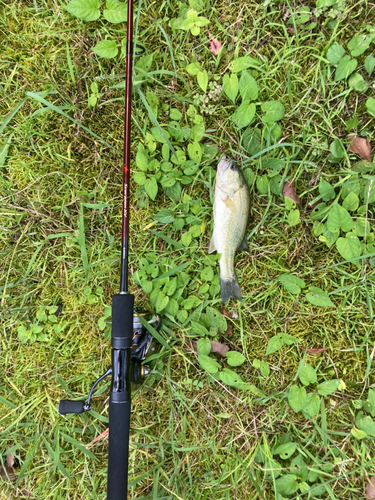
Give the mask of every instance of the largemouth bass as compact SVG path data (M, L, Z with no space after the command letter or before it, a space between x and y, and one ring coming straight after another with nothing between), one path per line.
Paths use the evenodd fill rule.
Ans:
M210 253L216 251L221 254L220 263L220 284L222 301L225 303L232 297L241 301L242 298L240 289L234 269L234 258L236 251L249 251L246 236L246 228L248 220L250 204L249 188L238 167L234 161L223 155L217 167L213 213L214 217L214 225L213 232L208 251Z

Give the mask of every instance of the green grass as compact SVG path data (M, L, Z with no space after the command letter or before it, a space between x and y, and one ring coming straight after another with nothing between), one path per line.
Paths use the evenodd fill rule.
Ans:
M233 2L214 1L202 12L211 22L197 37L169 26L169 19L177 17L179 5L169 0L161 4L143 1L138 18L137 40L154 56L149 79L138 87L146 97L148 91L159 97L157 120L165 130L171 106L182 112L182 125L192 127L192 118L186 114L197 93L203 96L196 79L183 69L196 57L215 83L222 84L222 75L236 56L250 55L263 61L255 77L259 87L259 102L276 99L285 106L281 138L288 145L271 151L277 158L290 160L287 170L301 199L301 222L292 228L287 222L285 208L280 196L259 193L255 180L251 186L251 210L248 231L251 254L238 254L236 266L244 299L241 305L227 304L232 334L216 333L213 338L244 354L247 362L235 370L261 392L241 391L216 380L199 366L190 322L201 318L187 309L187 319L164 315L165 330L160 333L170 346L162 349L151 379L134 395L130 455L130 499L187 500L281 499L274 491L276 479L296 471L291 462L299 453L309 468L321 472L308 486L324 485L317 499L363 499L368 476L374 475L374 438L358 440L350 433L361 405L374 383L372 364L374 352L374 270L368 258L345 262L333 245L330 249L312 233L311 204L317 195L320 176L334 185L356 161L352 154L339 165L327 162L331 141L347 138L346 122L355 115L359 121L357 131L374 143L374 120L366 111L365 100L374 94L371 86L365 95L350 89L345 81L334 82L324 55L332 43L345 44L374 20L370 3L346 1L345 17L333 31L327 26L328 16L321 15L312 31L288 24L286 13L300 5L284 2ZM124 61L98 59L92 52L93 45L108 36L122 41L126 26L103 22L83 23L62 10L66 2L45 0L38 2L0 2L0 148L8 141L9 148L0 170L0 295L1 306L0 457L14 453L17 480L0 479L0 499L26 498L51 499L104 499L106 485L108 384L94 397L92 414L64 417L57 414L58 399L85 397L94 379L110 365L109 324L102 331L97 324L113 294L118 292L121 219L121 182ZM223 310L218 292L202 292L202 270L211 266L217 276L217 263L206 258L211 231L213 188L216 164L222 151L238 157L259 176L265 171L241 146L242 133L230 119L236 107L222 94L212 115L205 114L206 145L218 147L217 155L207 156L174 202L160 185L154 202L132 182L131 275L156 259L160 267L152 278L184 265L184 270L170 275L170 279L187 274L186 297L199 297L203 302L197 309L204 317L205 306ZM347 387L321 399L318 415L311 419L290 409L287 397L303 359L316 369L318 381L342 379ZM286 291L277 280L280 274L290 273L327 292L335 308L320 308ZM133 172L140 172L135 162L138 143L146 144L153 122L139 92L133 91ZM42 325L50 341L21 343L17 333L19 326ZM266 356L268 341L280 332L294 336L299 341ZM186 221L183 231L153 218L161 209L170 209ZM298 446L292 457L284 460L274 452L279 442L286 435ZM143 283L130 282L138 305L153 308ZM209 52L208 30L225 48L217 58ZM180 237L194 225L202 225L202 230L185 248ZM87 104L92 82L98 83L100 97L95 109ZM254 359L269 362L270 374L266 376L253 366ZM37 316L54 304L61 306L55 318ZM308 493L296 492L284 498L314 498ZM366 216L373 228L373 206L368 204ZM308 354L305 348L329 348L317 354Z

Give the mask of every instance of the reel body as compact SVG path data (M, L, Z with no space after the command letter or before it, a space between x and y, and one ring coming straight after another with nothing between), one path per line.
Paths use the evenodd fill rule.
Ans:
M159 315L156 315L142 308L134 307L133 320L133 332L131 354L130 380L133 385L140 385L150 372L150 368L146 364L142 364L145 360L153 345L153 337L139 319L140 316L157 331L161 325L161 319ZM102 380L112 373L112 366L100 377L96 380L91 388L86 402L81 400L61 400L59 404L58 411L61 415L72 413L77 414L91 410L91 399L95 389Z

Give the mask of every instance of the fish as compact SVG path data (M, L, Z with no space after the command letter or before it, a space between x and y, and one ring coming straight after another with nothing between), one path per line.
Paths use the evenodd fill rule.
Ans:
M220 254L220 286L222 302L226 303L231 297L242 302L241 290L234 269L234 259L236 251L245 251L250 252L247 242L246 231L249 216L250 204L250 197L249 188L236 162L223 155L217 167L213 213L214 220L212 237L209 244L208 253L216 251Z

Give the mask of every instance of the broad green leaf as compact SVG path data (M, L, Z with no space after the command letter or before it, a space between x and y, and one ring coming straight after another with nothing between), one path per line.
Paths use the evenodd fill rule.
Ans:
M260 361L260 364L259 369L262 376L267 377L269 376L270 372L269 363L264 361Z
M100 57L106 58L109 59L116 57L118 53L118 49L115 41L109 40L104 40L99 42L94 46L93 51L94 53Z
M188 146L188 150L189 158L194 161L198 163L198 166L200 163L202 158L203 150L202 152L202 147L200 143L196 141L192 142L194 143L189 143Z
M185 69L190 75L195 76L201 71L201 66L198 62L194 62L187 65Z
M245 99L232 116L232 121L238 126L236 127L242 128L248 126L252 121L255 115L256 107L254 103L250 103L249 99Z
M300 211L297 209L293 209L295 210L291 210L288 214L287 219L290 226L294 226L300 223Z
M182 234L181 239L181 243L186 247L188 247L190 244L192 240L192 235L189 233L186 232Z
M298 342L298 339L295 337L291 335L283 333L279 334L279 335L282 339L285 344L287 345L291 345Z
M174 108L173 107L170 111L170 116L171 120L178 121L182 118L183 115L182 114L178 109ZM168 158L164 161L168 161L169 157L169 149L167 145L163 145L163 151L165 146L166 150L167 154L168 152Z
M348 211L337 203L331 207L327 220L327 226L328 230L332 232L336 232L340 229L345 232L351 231L354 227L354 223Z
M354 427L351 430L351 434L357 439L363 439L367 437L368 437L366 433L367 432L365 432Z
M331 200L335 198L335 191L333 187L326 181L321 177L319 183L319 194L320 194L323 201L327 201Z
M127 7L125 3L120 2L117 0L107 0L106 5L107 9L104 10L103 13L104 18L110 23L115 24L123 22L127 20Z
M338 44L334 44L328 49L327 54L326 56L331 65L337 66L337 65L345 54L345 50L342 46Z
M367 219L362 217L358 217L355 222L354 231L357 236L362 237L366 237L370 234L371 230L370 224L368 220Z
M316 287L311 286L310 288L309 286L309 293L306 294L306 299L312 304L316 306L323 307L334 307L334 305L327 295L327 293L320 289Z
M305 287L305 282L298 277L294 275L290 274L282 274L284 275L280 275L278 279L282 285L283 285L286 290L293 294L297 294L301 293L301 289Z
M203 91L204 92L206 92L208 84L208 74L206 70L202 70L204 71L199 71L197 75L197 79L199 86Z
M356 68L358 63L356 59L351 59L350 55L345 55L339 62L336 69L334 79L335 82L345 79L349 77L351 73L353 73Z
M69 4L64 7L70 14L87 22L93 21L97 20L100 16L99 4L99 0L71 0Z
M162 224L169 224L173 222L174 220L174 212L170 209L162 209L153 217L156 221Z
M250 100L256 100L258 97L258 86L256 81L252 75L246 70L242 72L239 82L239 86L240 94L243 100L249 99Z
M287 474L275 480L275 484L276 490L279 495L289 495L295 493L298 489L299 487L298 476L297 476L293 474Z
M345 155L345 151L344 147L339 139L335 139L331 144L330 149L333 157L338 160L342 159Z
M243 383L242 378L235 372L227 368L224 368L219 374L221 381L227 385L234 387L236 387L238 383L239 384Z
M192 337L203 336L203 337L208 335L208 331L206 327L201 323L199 323L195 321L191 321L191 332L190 334ZM185 300L184 305L185 309L188 309L187 305Z
M280 120L284 117L285 111L283 104L278 101L266 101L261 104L261 109L263 113L265 113L262 117L262 121L265 123L272 123Z
M363 93L367 91L368 87L368 85L360 73L356 72L350 76L348 81L349 87L359 92Z
M203 369L209 373L214 374L218 372L221 367L219 363L212 358L207 355L199 354L198 357L198 361L200 365Z
M370 115L375 117L375 98L370 97L366 102L366 106L367 110Z
M370 77L375 67L375 57L371 55L370 55L366 57L364 65L369 77Z
M229 68L233 73L235 73L248 69L249 67L258 68L260 64L258 60L254 59L249 56L244 56L236 59L232 62Z
M210 266L208 266L204 268L201 273L201 279L205 281L210 281L212 280L214 276L214 272L212 267Z
M297 443L289 442L280 445L273 450L273 455L279 455L280 457L281 458L285 460L291 457L295 451L297 447Z
M257 176L256 181L256 186L260 194L264 195L268 194L269 188L269 180L266 174L261 176Z
M362 35L357 35L352 38L347 45L348 49L353 57L356 57L360 55L365 52L370 45L372 38L371 36L364 34L360 34Z
M144 187L145 191L152 200L155 200L158 190L158 187L156 179L153 177L148 177L144 185Z
M288 24L292 25L295 24L297 25L307 23L310 19L310 10L308 6L304 6L296 9L296 10L291 16L288 21Z
M358 209L359 205L359 197L354 192L350 192L346 197L344 200L342 204L343 208L344 208L349 211L355 211Z
M317 381L317 375L315 370L312 366L305 362L304 362L300 370L299 371L298 376L300 380L304 386L307 386L312 383L316 383Z
M368 396L366 403L366 408L364 405L364 409L373 416L375 416L375 390L371 389L369 389Z
M243 364L245 362L246 358L241 353L234 351L228 351L226 354L228 364L233 367L239 366Z
M336 243L336 247L341 256L346 260L350 260L359 257L361 254L361 244L357 236L353 235L347 235L346 239L339 237Z
M288 395L288 400L289 404L294 411L297 412L301 411L305 405L306 401L306 391L304 387L299 387L296 385L292 385L289 390Z
M345 182L342 188L341 197L344 199L352 192L359 196L361 191L360 187L360 183L358 178L358 174L354 174L349 180Z
M156 301L154 305L156 312L159 313L164 310L167 305L169 301L169 297L159 291Z
M198 354L207 356L210 354L211 350L211 343L210 339L206 337L201 339L197 342L197 350Z
M341 379L334 379L332 380L326 381L322 383L317 386L317 391L319 395L324 396L331 394L336 391L341 381Z
M360 430L366 433L368 436L375 437L375 423L373 419L369 416L362 417L363 413L364 412L359 412L359 413L355 421L356 427Z
M166 307L165 312L173 317L175 317L177 314L179 309L177 300L173 299L170 299Z
M237 75L235 74L230 75L226 74L223 79L223 90L224 92L231 101L234 102L238 93L239 84Z
M281 335L277 335L277 336L272 337L269 341L267 346L266 355L272 354L273 353L280 349L284 344L284 341Z
M314 220L319 220L323 219L327 216L331 209L331 206L328 206L324 203L319 203L312 211L310 215L311 219Z
M250 156L257 154L262 150L262 134L260 130L256 128L254 129L250 127L245 130L242 139L244 149L248 152Z
M323 230L323 235L319 238L322 242L323 241L322 237L329 248L331 248L338 238L340 233L338 229L336 232L330 232L324 223Z
M309 393L307 395L305 404L302 410L304 414L306 414L309 418L313 418L318 414L320 407L320 398L317 394Z

